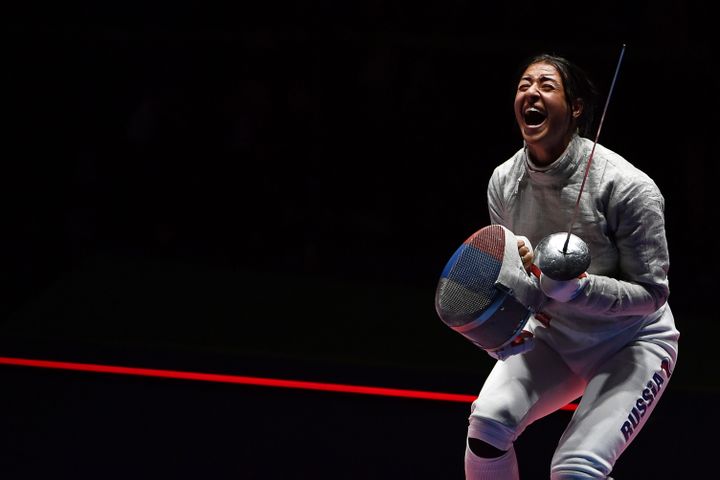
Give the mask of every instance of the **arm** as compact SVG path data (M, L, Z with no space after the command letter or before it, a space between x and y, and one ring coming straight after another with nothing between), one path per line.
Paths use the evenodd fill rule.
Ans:
M490 222L493 224L498 224L505 225L504 214L504 206L501 200L502 197L501 192L501 184L499 180L499 171L496 169L491 176L489 182L487 190L487 199Z
M613 316L623 315L645 315L654 312L666 302L669 292L667 273L669 266L669 258L665 231L664 212L664 200L654 184L643 182L618 197L614 204L610 204L615 229L612 233L619 253L619 273L616 278L600 275L589 274L580 291L566 303L575 310L589 313Z

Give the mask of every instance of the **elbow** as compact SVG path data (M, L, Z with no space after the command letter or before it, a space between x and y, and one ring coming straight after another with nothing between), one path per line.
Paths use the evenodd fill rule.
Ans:
M662 284L641 284L645 289L650 297L648 302L646 302L651 311L645 312L646 313L651 313L660 309L666 304L669 296L669 289L667 283Z
M664 306L667 302L669 295L669 290L666 285L661 287L657 287L650 290L650 292L654 300L655 306L655 310L657 310Z

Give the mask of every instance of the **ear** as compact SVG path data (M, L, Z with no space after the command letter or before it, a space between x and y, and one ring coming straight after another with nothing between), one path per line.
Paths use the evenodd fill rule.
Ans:
M572 103L572 115L575 120L577 120L581 115L583 111L584 107L584 103L582 99L580 98L576 98Z

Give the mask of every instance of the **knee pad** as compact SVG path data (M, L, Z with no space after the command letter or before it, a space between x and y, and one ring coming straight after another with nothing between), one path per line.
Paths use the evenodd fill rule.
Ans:
M502 450L501 450L480 439L470 437L468 440L468 445L472 453L479 457L484 458L496 458L501 456L507 452Z

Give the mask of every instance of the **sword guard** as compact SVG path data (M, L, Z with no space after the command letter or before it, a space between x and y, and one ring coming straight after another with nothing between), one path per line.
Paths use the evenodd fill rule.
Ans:
M590 265L591 258L588 246L584 241L575 235L564 232L559 232L549 235L541 240L534 250L534 262L539 268L543 274L556 281L564 281L576 278L585 272Z

